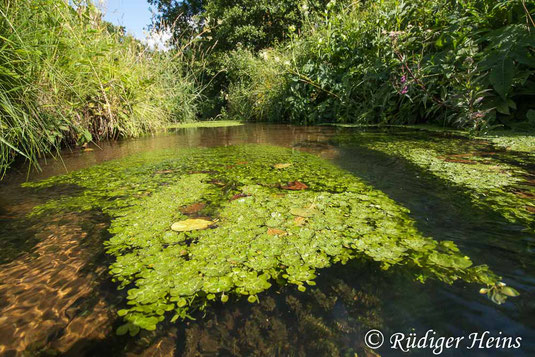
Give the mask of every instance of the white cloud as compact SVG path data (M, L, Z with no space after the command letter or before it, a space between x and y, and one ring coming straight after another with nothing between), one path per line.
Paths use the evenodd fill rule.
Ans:
M143 41L149 48L153 50L166 51L170 50L172 47L171 41L172 37L172 34L170 30L166 28L161 29L152 29L150 32L144 31L145 38Z

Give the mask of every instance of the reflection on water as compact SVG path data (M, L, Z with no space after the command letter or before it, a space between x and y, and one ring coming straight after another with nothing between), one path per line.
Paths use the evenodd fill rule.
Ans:
M316 142L319 146L317 152L327 155L334 155L330 151L331 147L324 144L327 139L336 133L336 129L329 127L299 127L283 125L261 125L250 124L242 126L215 128L179 129L174 132L124 141L101 143L90 152L83 152L79 150L65 150L62 154L63 161L41 160L42 172L31 172L31 180L37 180L56 175L65 174L67 170L71 171L89 167L98 163L142 152L170 148L224 146L248 143L265 143L282 146L290 146L302 142L311 150ZM12 170L4 181L0 185L12 184L16 182L23 182L27 175L27 168L22 165Z
M250 304L246 301L229 301L226 305L216 304L204 315L194 316L197 320L165 325L154 332L145 332L134 338L114 336L113 330L117 327L115 307L125 302L108 278L108 262L101 243L108 238L108 218L99 212L71 213L48 217L46 221L32 220L26 216L34 206L61 195L73 195L78 191L76 185L61 187L38 192L19 187L26 177L25 167L14 170L0 186L0 355L35 355L64 353L68 355L233 356L334 356L375 355L363 346L363 335L369 328L380 328L386 332L435 329L445 336L488 330L523 337L522 349L516 355L532 356L535 351L535 305L533 295L535 289L534 236L485 209L471 204L462 191L432 176L407 160L357 145L352 147L333 146L330 140L341 131L328 127L296 127L277 125L247 125L239 127L194 129L117 143L105 143L91 152L64 152L62 161L43 162L43 172L32 172L30 179L36 180L91 166L101 162L141 152L166 148L232 145L246 143L265 143L289 147L317 154L352 172L411 210L411 216L424 234L438 240L453 240L478 263L487 263L508 282L521 290L521 297L499 307L477 294L477 287L457 284L451 287L436 283L419 284L400 273L384 273L371 266L336 266L320 273L317 287L302 293L290 288L275 288L260 296L260 304ZM534 173L531 158L502 155L496 159L529 171L527 184ZM480 150L487 145L481 142L457 150L468 151ZM507 350L492 350L481 355L511 355ZM397 355L381 349L381 355Z

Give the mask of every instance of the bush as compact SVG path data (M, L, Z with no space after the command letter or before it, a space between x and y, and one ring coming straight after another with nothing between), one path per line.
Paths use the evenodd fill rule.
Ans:
M135 136L157 129L169 121L185 120L195 118L195 100L198 94L192 80L188 77L180 61L180 53L162 53L150 51L137 40L124 34L123 30L103 21L101 14L91 1L80 1L72 5L62 0L5 0L0 16L0 177L18 154L34 163L38 157L54 152L62 143L82 145L94 140Z
M235 80L228 92L228 110L230 116L243 116L251 120L286 121L291 123L308 124L327 122L402 124L432 122L475 130L486 130L495 124L508 124L514 121L535 119L533 99L535 92L535 30L533 21L535 6L522 0L493 1L487 0L454 1L434 0L407 2L396 0L386 0L378 2L354 2L351 6L340 9L331 2L326 11L310 20L304 34L294 36L289 44L265 51L255 56L236 51L228 61L237 65L229 70ZM265 83L266 73L277 82L276 88Z

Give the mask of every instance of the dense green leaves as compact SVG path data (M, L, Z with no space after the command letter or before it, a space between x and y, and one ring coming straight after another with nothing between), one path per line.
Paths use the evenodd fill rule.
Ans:
M443 125L486 131L494 125L526 120L526 114L533 106L535 91L535 32L527 17L535 14L533 3L518 1L495 2L478 0L459 2L432 1L416 2L389 0L378 2L355 3L342 9L328 10L324 16L311 19L302 32L289 42L258 54L236 51L232 53L228 68L232 81L229 91L229 114L254 120L280 121L303 124L312 124L325 122L407 124L419 122L437 122Z
M511 88L513 81L513 77L514 63L512 59L507 57L504 57L497 63L491 69L489 78L491 83L493 87L500 96L504 99L506 99L507 95Z
M354 259L375 262L385 269L395 266L405 269L421 281L431 278L450 283L458 279L492 286L498 279L484 266L476 266L451 242L438 242L419 233L405 209L351 175L314 156L281 148L261 146L240 146L221 148L152 153L109 163L30 185L35 187L74 182L86 189L80 196L61 198L44 204L33 211L36 216L52 209L100 209L111 216L111 237L106 243L107 252L116 258L109 271L121 288L128 289L128 303L119 313L128 322L116 332L135 334L139 328L151 330L170 313L173 320L187 318L192 311L204 308L212 300L228 301L229 296L245 295L252 304L262 298L260 294L274 284L294 284L299 291L305 291L307 285L313 285L319 269ZM191 210L188 214L209 216L216 224L207 229L176 232L171 229L174 222L184 221L189 218L179 209L199 202L207 203L200 211ZM290 182L304 182L309 188L295 191L282 189ZM279 163L292 163L283 169L273 167Z
M256 50L272 46L278 41L286 39L290 33L299 30L306 17L311 13L324 9L329 0L313 0L304 2L300 0L281 0L277 1L263 0L240 0L236 1L216 0L201 1L195 0L178 1L156 0L149 0L150 3L156 5L160 12L160 18L174 25L175 36L181 40L188 41L199 33L207 32L208 34L201 39L203 47L212 49L219 53L231 50L241 46Z

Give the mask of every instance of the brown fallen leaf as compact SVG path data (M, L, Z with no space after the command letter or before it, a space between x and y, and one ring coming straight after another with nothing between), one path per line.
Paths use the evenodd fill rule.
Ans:
M458 158L469 158L474 156L476 154L472 153L466 153L462 154L450 154L443 157Z
M244 193L240 193L238 194L237 194L233 196L232 196L230 200L232 201L237 199L245 197L249 197L250 196Z
M214 179L212 180L211 180L207 183L213 184L217 186L220 186L221 187L226 185L226 183L220 180Z
M172 224L171 228L173 231L182 232L187 231L202 230L208 228L212 225L214 224L214 222L209 220L201 219L189 219L177 222L176 222Z
M82 150L84 152L91 152L95 150L92 148L87 147Z
M287 190L304 190L308 188L309 187L305 184L299 181L293 181L295 182L291 182L287 185L286 186L282 186L281 188Z
M249 163L246 161L240 161L235 164L239 165L246 165Z
M268 235L273 236L277 235L282 236L287 234L287 232L286 231L274 228L268 228L268 232L267 230Z
M442 158L444 162L460 163L474 165L479 163L478 161L463 159L448 158L446 157L447 158Z
M181 213L186 215L198 213L200 211L206 206L206 203L202 202L198 202L193 204L181 207L179 210Z
M535 207L531 206L525 206L525 208L528 212L533 213L535 213Z
M523 178L526 181L523 183L531 186L535 186L535 176L531 175L524 175Z
M196 171L190 171L187 173L192 174L215 174L219 173L217 171L203 170L200 170Z

